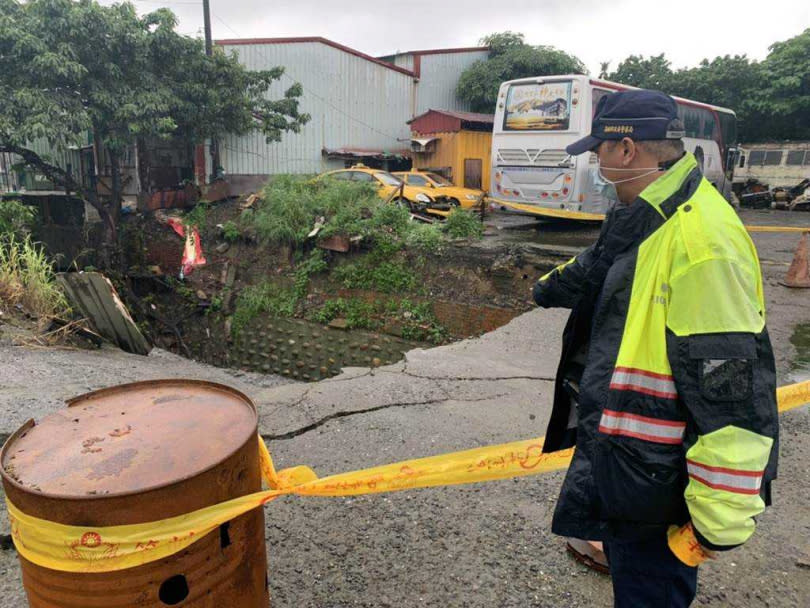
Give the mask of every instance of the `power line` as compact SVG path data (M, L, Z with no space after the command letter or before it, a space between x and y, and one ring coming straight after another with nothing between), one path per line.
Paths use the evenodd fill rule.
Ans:
M357 123L364 126L377 133L395 141L399 142L400 138L389 133L382 131L358 118L329 101L327 98L319 94L309 87L306 88L307 93L318 99L325 104ZM212 12L213 16L238 38L242 36L231 27L221 18L216 14ZM281 74L294 84L298 81L289 75L286 70ZM273 63L261 49L257 49L259 53L267 63Z

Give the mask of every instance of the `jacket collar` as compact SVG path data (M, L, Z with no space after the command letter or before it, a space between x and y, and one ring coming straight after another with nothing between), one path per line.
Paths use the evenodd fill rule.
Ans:
M678 205L673 208L666 204L672 197L687 199L677 195L685 189L689 190L690 178L696 170L699 172L696 159L692 153L687 152L660 177L641 192L636 203L643 201L650 205L665 219L669 217Z

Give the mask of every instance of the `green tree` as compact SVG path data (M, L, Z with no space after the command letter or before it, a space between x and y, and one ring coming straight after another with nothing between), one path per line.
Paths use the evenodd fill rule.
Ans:
M534 46L525 43L523 35L511 32L490 34L478 42L491 48L487 59L477 61L462 73L457 86L456 93L461 100L468 103L473 111L490 113L494 112L500 84L505 81L525 77L575 73L580 74L586 73L585 67L579 59L574 56L550 46Z
M768 86L751 92L757 110L768 117L768 136L772 138L787 139L810 139L810 27L795 37L773 44L769 49L769 54L762 64L763 77Z
M99 212L105 225L106 261L117 241L122 186L119 160L126 147L145 137L179 137L191 145L229 133L243 134L256 129L275 142L287 131L298 131L310 117L297 111L301 85L290 86L281 100L267 99L268 87L282 75L283 67L265 71L247 71L236 58L219 51L207 57L202 42L176 33L176 16L165 8L140 17L129 2L102 7L94 0L0 0L0 123L0 151L18 154L23 163L91 203ZM69 173L32 149L32 142L45 140L54 150L85 142L89 132L111 165L111 195L101 200L96 191L77 182Z
M639 55L632 55L619 63L615 71L608 75L609 80L640 88L655 89L670 92L673 75L671 64L663 54L646 58Z

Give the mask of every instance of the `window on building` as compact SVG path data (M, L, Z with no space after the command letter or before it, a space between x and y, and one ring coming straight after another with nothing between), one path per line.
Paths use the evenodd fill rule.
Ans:
M805 159L806 153L804 150L792 150L787 152L787 157L786 164L793 166L799 166L807 163Z
M770 150L766 151L764 160L763 164L767 166L777 166L781 164L783 155L783 150Z

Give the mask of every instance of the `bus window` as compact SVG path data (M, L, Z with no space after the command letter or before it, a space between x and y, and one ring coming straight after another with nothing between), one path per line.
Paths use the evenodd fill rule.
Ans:
M701 109L702 119L702 137L706 139L717 139L716 127L716 123L714 115L711 111Z
M777 166L781 164L783 154L783 150L770 150L765 152L765 155L763 164L767 166Z
M569 129L569 121L571 105L571 80L560 82L536 83L523 83L511 85L508 91L505 106L503 131L564 131Z
M606 90L602 89L598 89L594 88L592 91L592 118L595 114L597 105L601 99L607 95L611 94L611 91Z
M805 151L801 150L791 150L793 151L788 151L787 156L786 164L793 166L799 166L805 164Z
M756 166L762 166L764 163L765 154L765 150L752 150L749 155L749 162L748 160L749 167Z
M737 144L736 122L736 116L732 114L718 111L719 123L722 140L726 148L733 147Z

